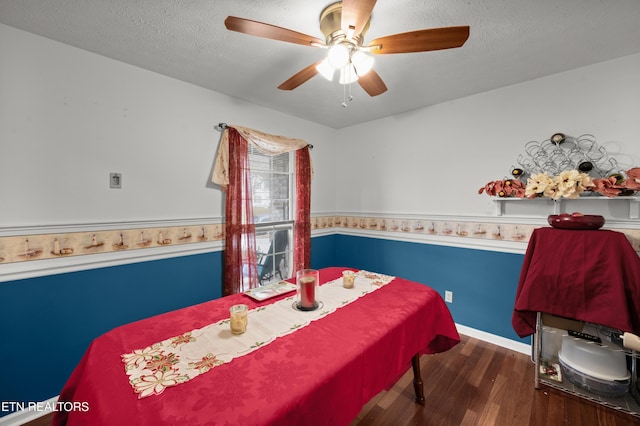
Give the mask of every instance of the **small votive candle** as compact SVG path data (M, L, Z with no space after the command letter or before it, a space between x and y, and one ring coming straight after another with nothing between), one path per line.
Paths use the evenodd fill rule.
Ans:
M349 289L354 288L355 277L355 273L352 271L346 270L348 271L343 271L343 287Z
M248 321L248 305L244 304L238 304L240 305L235 305L230 308L230 324L231 332L236 335L242 334L246 332Z
M316 287L318 284L319 278L319 274L317 270L305 269L297 272L298 300L299 308L303 310L311 310L316 309L318 305L316 301Z

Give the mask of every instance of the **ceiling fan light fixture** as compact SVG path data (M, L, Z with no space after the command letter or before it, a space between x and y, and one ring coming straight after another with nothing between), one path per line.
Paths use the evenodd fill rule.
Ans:
M350 52L347 46L343 44L336 44L329 49L327 57L329 64L336 69L340 69L344 67L349 63L350 57Z
M351 61L356 71L358 76L362 76L369 72L373 68L374 58L359 50L355 51L351 57Z
M354 64L349 63L348 65L340 69L340 76L339 83L343 85L354 83L358 80L358 76L353 65Z
M344 0L335 2L324 8L320 15L320 31L325 36L324 40L303 33L266 23L228 15L224 22L225 27L229 30L254 36L290 43L327 49L326 58L312 63L298 72L277 87L281 90L293 90L319 73L332 82L336 71L340 72L339 83L349 86L349 99L351 99L351 83L357 81L363 90L370 96L377 96L387 91L387 87L378 73L372 69L374 55L421 52L458 48L463 46L471 34L469 26L460 26L433 28L405 32L375 38L365 45L364 39L369 27L376 0Z
M324 59L321 63L316 66L316 70L325 78L330 81L332 81L335 73L335 68L329 63L328 59Z

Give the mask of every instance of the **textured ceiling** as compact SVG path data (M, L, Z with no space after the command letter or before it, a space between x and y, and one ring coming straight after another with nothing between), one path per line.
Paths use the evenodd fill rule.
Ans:
M230 14L287 28L323 39L318 23L319 14L332 0L4 0L0 0L0 22L14 27L295 116L335 128L339 128L388 116L634 53L640 52L640 0L380 0L376 4L365 43L374 38L418 29L465 25L471 26L469 39L462 48L430 52L376 56L375 68L390 90L372 99L355 83L351 88L353 99L348 108L341 107L345 87L317 76L293 91L277 90L278 85L303 68L323 57L325 50L258 38L226 30L222 21Z

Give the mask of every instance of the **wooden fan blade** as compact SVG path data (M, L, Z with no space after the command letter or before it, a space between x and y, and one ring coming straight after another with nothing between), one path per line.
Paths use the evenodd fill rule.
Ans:
M408 53L438 50L461 47L465 43L469 36L469 26L460 26L456 27L446 27L442 28L421 30L381 37L373 40L368 45L373 46L380 45L379 49L373 48L370 53L379 54Z
M381 94L387 91L387 87L379 75L373 70L371 70L364 75L358 78L358 82L363 89L371 96L376 96Z
M316 68L322 61L319 61L315 63L310 65L294 75L290 78L277 87L282 90L292 90L296 88L315 76L318 72Z
M314 37L301 33L269 24L232 16L228 16L224 22L227 29L229 30L251 35L270 39L309 46L316 44L325 45L324 41Z
M347 34L350 26L354 27L354 34L359 35L367 23L370 17L377 0L342 0L341 23L341 27L345 34Z

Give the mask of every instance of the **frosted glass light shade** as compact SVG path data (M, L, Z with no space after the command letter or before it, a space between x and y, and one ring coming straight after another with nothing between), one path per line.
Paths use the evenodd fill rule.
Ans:
M351 56L351 61L356 71L358 76L362 76L369 72L372 69L374 61L373 57L364 53L364 52L358 50Z
M334 68L339 69L345 67L349 62L349 49L342 44L336 44L329 49L327 58L329 62Z
M349 84L357 81L358 80L358 76L355 71L353 64L349 64L349 65L344 67L340 69L340 76L339 83L344 85L345 84Z
M330 81L332 81L335 72L335 68L331 66L327 58L321 62L321 63L316 66L316 70L325 78Z

